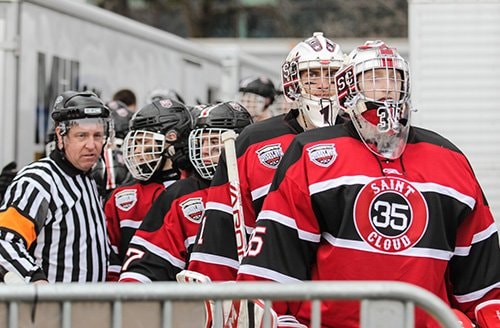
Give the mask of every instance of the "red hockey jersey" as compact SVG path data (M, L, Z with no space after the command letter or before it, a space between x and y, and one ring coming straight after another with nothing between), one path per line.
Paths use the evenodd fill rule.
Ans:
M402 156L396 160L384 160L370 152L359 138L351 123L309 131L296 137L288 149L278 169L257 221L257 225L238 273L238 280L269 280L283 283L310 280L378 280L407 282L425 288L468 315L472 319L475 305L486 300L500 297L500 252L497 228L483 193L465 156L450 142L437 134L420 128L412 128L406 148ZM329 301L322 304L322 327L359 327L359 302ZM274 306L278 313L291 313L307 325L310 317L310 302L284 303ZM435 321L419 310L415 317L417 327L436 327Z
M120 276L120 282L175 281L177 273L186 268L190 252L204 214L206 196L209 185L209 181L200 178L196 173L187 178L178 181L160 194L152 206L139 228L135 233L130 242Z
M110 259L110 266L108 270L108 281L117 281L129 242L144 218L151 207L154 200L170 185L177 181L177 177L175 179L162 182L136 183L132 185L119 187L113 191L105 206L106 223L113 255Z
M296 119L298 111L294 110L285 115L276 116L251 125L245 128L236 140L236 150L245 227L247 234L251 233L255 224L256 215L260 210L264 198L267 194L275 171L286 149L295 135L303 131ZM222 155L209 191L206 207L206 217L198 241L193 249L189 265L189 270L196 271L206 275L214 281L220 281L235 280L239 264L238 259L227 172L225 157Z

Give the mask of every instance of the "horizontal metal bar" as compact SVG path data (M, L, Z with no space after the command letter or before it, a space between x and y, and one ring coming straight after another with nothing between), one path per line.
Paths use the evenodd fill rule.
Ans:
M448 327L458 327L456 317L448 306L435 295L424 289L410 284L398 282L364 281L346 282L306 282L290 284L282 284L270 282L240 282L232 284L224 283L200 284L180 284L173 282L158 282L147 284L122 283L67 284L61 283L42 285L4 285L0 287L0 301L33 301L36 295L38 302L47 301L111 301L120 300L124 301L155 300L192 301L210 299L214 300L235 299L302 300L343 300L366 299L410 300L426 311Z

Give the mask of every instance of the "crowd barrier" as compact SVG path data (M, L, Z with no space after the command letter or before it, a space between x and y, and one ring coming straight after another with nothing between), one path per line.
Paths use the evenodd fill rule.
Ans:
M409 284L396 282L364 281L366 282L306 282L294 284L282 284L266 282L223 283L203 284L180 284L173 282L158 282L147 284L123 283L81 284L77 283L65 284L61 283L42 285L0 285L0 318L5 318L0 327L16 328L21 327L80 328L78 327L105 328L146 327L155 328L202 327L204 321L203 300L210 299L215 300L215 307L220 309L223 300L240 299L263 299L265 304L265 313L268 314L272 301L281 300L312 300L311 328L321 328L320 306L322 300L361 300L361 328L383 327L388 328L414 327L414 308L418 307L429 313L445 328L461 327L450 308L435 295L421 288ZM214 327L222 327L222 316L214 317ZM265 317L263 323L268 323L270 319Z

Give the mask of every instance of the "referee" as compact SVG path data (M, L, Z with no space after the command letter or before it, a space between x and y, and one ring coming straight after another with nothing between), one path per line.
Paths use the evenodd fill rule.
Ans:
M32 163L20 170L7 190L0 208L0 265L4 270L18 274L27 282L95 282L104 281L106 277L109 248L103 211L94 180L88 174L100 155L107 138L109 126L109 110L93 92L83 92L67 91L57 97L51 116L55 123L56 140L57 146L49 156Z

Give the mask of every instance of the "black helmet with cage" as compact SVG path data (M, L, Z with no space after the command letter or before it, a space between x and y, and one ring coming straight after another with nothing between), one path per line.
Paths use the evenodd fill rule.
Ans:
M254 119L259 118L264 112L274 101L276 94L276 90L274 84L268 77L262 76L253 76L242 79L239 84L237 101L249 111Z
M126 165L136 179L144 181L150 180L154 175L162 172L166 159L171 159L173 164L174 169L189 169L189 162L187 152L187 138L193 126L193 119L188 108L183 104L177 101L170 99L162 99L154 102L145 106L135 113L131 119L129 126L130 130L125 138L122 149Z
M195 126L189 137L189 158L193 166L201 177L208 180L212 179L218 164L219 156L223 148L221 137L223 133L229 130L233 130L238 134L245 127L253 122L250 114L241 104L231 101L229 102L219 103L202 109L197 118Z

